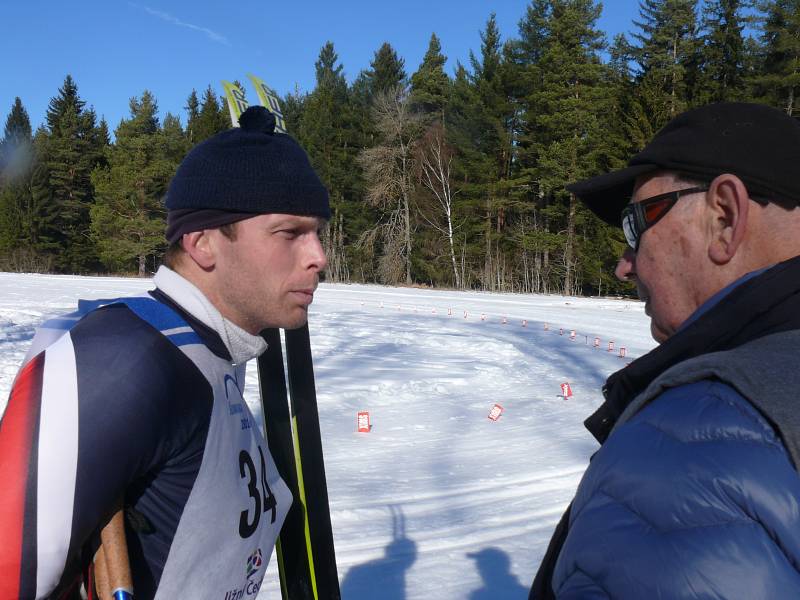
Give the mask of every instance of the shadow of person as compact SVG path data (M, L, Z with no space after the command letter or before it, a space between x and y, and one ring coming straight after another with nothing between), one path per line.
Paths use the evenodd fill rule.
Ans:
M510 571L510 560L507 554L497 548L489 547L473 553L467 553L468 557L476 561L478 570L483 581L483 587L469 594L469 600L527 600L529 590L521 585L517 579Z
M417 554L416 543L405 535L405 518L400 508L390 507L392 514L392 540L385 548L383 557L349 569L341 585L341 595L344 600L371 600L377 598L384 600L406 600L406 573L416 560Z

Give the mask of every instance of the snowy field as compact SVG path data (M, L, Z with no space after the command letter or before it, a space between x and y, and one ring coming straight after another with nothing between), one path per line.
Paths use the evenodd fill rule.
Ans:
M525 598L554 526L572 496L596 443L581 423L602 401L600 386L609 374L654 347L642 303L631 301L322 284L311 309L311 329L324 448L342 597L346 600L427 600L431 599L508 600ZM47 317L73 309L78 298L109 298L142 292L152 287L149 280L0 273L0 411L4 408L13 378L37 325ZM276 571L271 563L259 599L280 598ZM258 418L255 368L248 374L245 397ZM356 412L370 411L372 432L356 433ZM497 422L486 418L495 402L505 409ZM569 382L573 396L566 401L560 396L562 383ZM627 356L620 359L619 348L624 346Z

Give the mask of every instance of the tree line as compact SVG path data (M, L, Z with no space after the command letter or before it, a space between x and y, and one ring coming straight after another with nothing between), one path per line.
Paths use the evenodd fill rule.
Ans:
M629 288L613 279L613 267L625 244L620 231L599 221L563 188L566 183L623 166L671 117L688 108L716 101L755 101L796 114L795 90L800 84L800 0L641 0L631 33L610 40L596 27L602 6L594 0L531 0L514 36L503 41L493 13L480 33L481 47L447 74L440 40L433 33L420 67L409 75L404 61L388 42L376 50L369 66L348 83L332 42L324 44L316 62L316 85L311 92L294 91L281 99L288 130L303 146L330 193L333 213L323 239L329 257L328 280L422 285L488 290L577 294L623 293ZM194 89L187 98L185 124L172 113L159 120L156 98L147 90L130 100L130 116L119 123L111 140L108 126L80 96L76 82L68 75L49 105L44 124L33 133L25 107L18 97L8 114L0 150L0 269L65 272L151 272L165 249L163 195L178 164L193 145L230 126L226 103L210 85L200 97Z

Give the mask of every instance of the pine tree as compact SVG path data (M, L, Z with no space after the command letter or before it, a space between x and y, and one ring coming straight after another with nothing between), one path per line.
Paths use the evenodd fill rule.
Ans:
M612 151L608 116L614 113L614 97L608 70L600 61L599 53L604 46L603 34L595 28L601 7L592 0L551 0L547 8L540 60L530 68L535 84L527 102L525 120L528 125L526 148L522 157L542 204L542 216L557 228L559 241L558 271L562 279L560 289L567 294L576 294L580 289L585 264L583 258L587 253L580 246L579 229L596 228L589 213L563 188L567 183L587 177L607 168Z
M28 173L30 162L30 148L32 141L32 131L29 116L20 98L16 97L5 123L3 138L0 142L0 181L16 179L20 175Z
M307 98L307 94L303 94L296 88L295 91L287 94L282 98L281 103L284 119L286 123L287 131L296 136L302 127L301 122L303 114L305 110L305 103Z
M526 14L520 21L518 26L520 38L514 42L518 46L520 53L519 58L522 63L529 65L536 64L544 52L551 9L549 0L532 0L526 10Z
M639 45L632 47L633 57L638 65L638 83L648 92L642 102L647 106L641 113L647 122L638 124L640 129L658 130L668 121L690 105L696 92L699 67L699 44L696 21L696 0L641 0L640 5L640 19L633 22L641 31L632 35Z
M489 165L481 148L485 133L482 115L482 105L477 89L464 65L457 62L448 103L445 109L447 141L453 148L453 178L460 191L455 203L454 212L459 215L461 227L455 238L457 259L460 264L460 283L462 287L470 288L477 277L482 280L485 242L483 238L485 231L485 186L489 179L486 174Z
M51 134L55 134L61 125L61 121L65 113L71 110L79 114L83 109L86 103L79 97L77 85L69 73L65 78L64 84L59 90L59 94L50 100L46 114L46 121L48 130Z
M359 147L358 142L361 125L358 120L348 89L343 70L332 42L327 42L322 48L315 66L316 72L316 87L302 102L302 116L291 118L298 120L299 128L296 134L299 140L308 153L313 166L328 189L331 201L332 217L322 240L329 258L328 275L334 281L349 280L354 248L346 249L363 229L365 220L369 220L370 215L360 200L361 174L355 161Z
M459 190L453 209L461 226L456 239L461 266L460 281L467 288L477 280L484 289L512 289L514 273L510 262L513 243L508 231L514 210L513 177L515 148L519 126L519 112L514 94L520 83L516 78L523 50L519 41L510 41L502 45L495 15L491 14L481 35L480 56L470 53L471 74L461 63L457 65L446 112L447 142L454 148L453 179Z
M191 146L188 140L188 137L181 124L180 118L168 112L164 118L161 130L163 145L164 158L176 167L184 158Z
M507 252L513 259L514 277L523 291L547 293L562 283L555 280L551 255L564 245L558 233L551 233L552 228L558 231L559 222L553 223L546 206L553 201L551 195L546 195L534 172L538 160L539 124L534 117L537 110L532 103L534 94L542 89L545 72L541 67L548 51L553 13L551 0L532 0L519 24L519 38L507 42L505 50L507 88L510 98L513 118L510 128L513 151L509 179L504 187L508 190L505 204L513 210L507 229L505 247Z
M703 73L701 89L701 100L715 102L728 101L740 98L743 92L744 64L744 40L743 35L744 19L742 15L743 4L742 0L708 0L702 11L701 29L703 33Z
M480 33L481 45L481 58L479 59L470 51L470 60L473 70L473 76L476 81L482 81L490 83L496 80L502 57L500 52L501 44L501 36L497 25L495 13L491 13L487 21L485 30Z
M47 200L47 204L39 204L40 214L36 217L40 222L39 240L40 250L52 253L55 269L67 272L83 272L97 269L98 258L89 229L89 211L94 200L90 176L92 171L102 159L105 141L96 126L96 115L92 109L85 110L85 103L79 96L77 86L68 74L58 95L51 99L46 115L47 131L37 148L39 156L47 173L49 192L40 195L42 182L38 181L37 197ZM39 177L45 172L40 170Z
M430 37L429 45L419 69L411 76L411 96L412 102L419 106L420 111L430 114L436 115L440 121L444 123L444 109L449 95L450 80L444 70L444 65L447 59L441 52L441 44L434 32Z
M96 139L100 146L104 148L110 145L111 142L108 124L104 117L101 119L96 132Z
M511 169L513 161L515 108L511 100L509 66L505 58L510 51L503 48L495 14L492 12L481 35L481 52L479 58L470 53L472 72L469 79L475 94L461 86L462 100L471 97L471 102L457 110L454 120L457 128L468 132L468 143L473 149L460 147L460 153L467 162L463 166L469 173L470 185L463 188L476 204L482 205L483 218L482 235L484 246L481 280L484 289L506 289L510 287L510 271L504 267L509 259L505 256L507 219L512 200L509 194L511 184ZM457 133L453 140L459 148L458 138L465 139Z
M122 121L116 131L116 144L108 150L108 166L95 171L91 177L97 191L97 201L92 210L92 231L97 241L103 263L111 269L125 271L135 267L140 277L146 275L147 260L164 247L163 233L165 224L162 197L182 155L184 136L177 119L169 114L165 120L165 129L161 129L157 116L157 104L152 94L145 90L140 98L133 97L130 102L130 118Z
M455 222L459 203L458 189L453 180L455 149L448 140L446 107L450 99L452 82L443 69L447 58L442 54L440 41L436 35L432 34L420 68L411 76L411 109L420 114L426 128L417 145L415 160L418 170L417 176L421 185L415 186L414 202L416 219L413 262L416 277L423 280L446 282L458 288L463 287L462 272L456 259L456 237L459 233L459 223Z
M59 247L59 243L53 233L58 231L56 220L58 216L57 211L52 210L54 193L50 183L50 177L47 162L47 149L49 142L49 135L44 127L40 127L34 136L33 141L35 160L31 176L31 193L30 224L29 236L30 246L35 253L48 263L48 270L53 267L53 258Z
M763 15L761 22L762 35L761 40L763 59L760 72L753 80L757 97L773 106L780 108L790 115L794 115L797 111L796 93L800 85L800 0L767 0L757 4Z
M613 108L606 116L608 125L607 129L609 137L606 141L608 164L608 169L617 169L625 166L629 157L649 139L637 141L642 145L635 145L626 133L628 129L626 124L630 120L630 116L634 110L635 82L631 68L632 58L632 48L624 34L617 34L608 50L609 56L608 68L605 73L610 93L612 97L611 104Z
M193 89L187 100L187 105L184 107L187 112L187 120L186 135L190 144L193 144L197 142L195 133L200 115L200 103L195 89Z
M4 129L4 135L0 146L4 153L13 151L24 144L31 142L32 137L32 133L30 121L27 111L24 107L20 98L16 97L6 121Z
M392 89L397 89L400 85L405 83L406 75L404 68L404 60L398 56L396 52L388 42L384 42L381 46L375 53L373 59L370 64L370 68L366 73L369 84L370 96L374 96Z
M220 102L212 87L209 85L204 93L199 112L197 116L196 120L192 121L192 116L190 112L189 126L191 133L191 139L193 143L198 143L213 136L218 133L224 131L230 127L230 119L224 104ZM190 96L189 104L190 108L192 96Z
M30 120L20 98L16 97L6 121L3 138L0 142L0 256L16 252L32 253L27 235L30 220L31 192L31 180L34 158ZM13 268L17 265L7 264L5 268Z
M347 85L343 72L343 66L338 63L338 56L331 42L327 42L321 50L316 65L316 88L305 100L301 127L298 134L304 147L307 151L317 172L325 183L330 186L341 179L341 169L346 168L339 160L342 156L342 151L345 146L343 135L343 120L346 116L347 108Z

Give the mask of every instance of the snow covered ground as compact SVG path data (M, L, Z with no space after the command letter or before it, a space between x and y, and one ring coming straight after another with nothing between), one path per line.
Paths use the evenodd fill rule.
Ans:
M342 594L344 600L524 599L555 524L573 493L596 443L581 423L602 401L600 387L607 375L654 347L641 303L632 301L322 284L312 307L311 331L334 532ZM0 273L0 411L4 408L13 377L37 325L47 317L73 309L78 298L110 298L149 290L150 280ZM280 598L276 571L271 564L259 599ZM252 368L244 394L258 418L261 414L256 401L257 382ZM369 410L373 427L371 433L356 433L356 413ZM495 402L505 409L497 422L486 418ZM565 401L560 395L563 382L569 382L574 396ZM619 358L620 345L626 349L627 358Z

